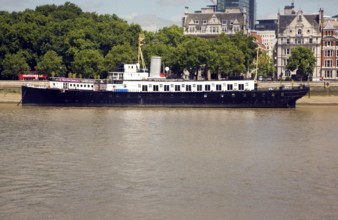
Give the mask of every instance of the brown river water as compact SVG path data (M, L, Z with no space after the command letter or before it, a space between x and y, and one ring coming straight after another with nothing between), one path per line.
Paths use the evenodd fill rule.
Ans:
M216 220L231 219L241 220L330 219L338 219L338 106L299 106L295 109L201 109L129 108L70 108L24 107L13 104L0 104L0 219L8 220L33 219L66 219L167 220L172 219L197 220L212 219Z

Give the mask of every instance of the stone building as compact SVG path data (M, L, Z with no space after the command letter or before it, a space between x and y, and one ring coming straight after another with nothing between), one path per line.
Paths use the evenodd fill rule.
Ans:
M193 35L205 38L216 38L219 34L224 33L228 35L232 35L238 32L243 31L244 35L248 33L247 16L246 12L236 8L231 9L227 9L223 12L217 12L214 7L201 8L201 11L196 11L193 13L189 13L188 8L186 8L185 15L183 19L184 35Z
M316 61L315 68L312 75L314 81L320 79L321 61L321 26L323 19L323 9L317 14L304 14L302 10L295 12L293 3L291 6L286 6L284 11L284 15L278 14L277 46L277 65L277 73L278 77L284 79L290 77L294 74L296 74L296 71L292 72L286 69L286 67L288 60L291 55L291 50L296 47L301 46L310 48L314 54Z
M337 80L338 78L338 23L337 19L330 19L326 21L325 21L323 25L322 34L322 50L321 55L322 59L321 68L321 79L328 80Z
M254 29L255 24L256 20L256 9L257 7L256 0L218 0L217 3L217 11L222 12L223 12L228 8L240 8L241 10L245 10L247 13L248 24L250 29Z

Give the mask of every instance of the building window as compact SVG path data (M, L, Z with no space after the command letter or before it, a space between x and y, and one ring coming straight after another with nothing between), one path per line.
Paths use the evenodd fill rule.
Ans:
M175 85L175 91L180 91L180 85Z
M202 91L202 85L197 85L197 91Z
M158 85L154 85L153 87L153 91L159 91L159 89Z
M296 40L296 44L302 44L302 39L301 38L297 38Z
M301 35L302 34L302 30L300 29L298 29L298 35Z
M164 85L164 91L169 91L169 85Z
M203 20L203 24L207 24L207 20Z
M146 85L142 85L142 91L144 92L148 91L148 86Z
M290 53L290 48L286 48L284 52L286 54L284 55L289 55Z
M287 44L290 44L290 39L287 39Z
M199 24L199 20L195 20L194 22L195 24Z
M227 20L222 20L222 24L225 25L227 24Z
M191 86L192 85L187 85L186 87L186 91L192 91Z
M333 55L333 50L325 50L325 57L332 57Z
M310 45L311 44L313 43L313 39L311 37L309 40Z
M233 85L232 84L228 84L227 86L227 90L231 91L232 89L233 91Z
M205 85L205 91L210 91L210 85Z
M326 71L325 72L325 78L332 78L332 70L328 70Z
M239 90L244 90L244 84L239 84Z
M222 85L218 84L216 86L216 91L221 91L222 89Z
M325 67L332 67L332 60L325 60Z
M330 41L326 41L325 44L325 46L332 46L332 42Z

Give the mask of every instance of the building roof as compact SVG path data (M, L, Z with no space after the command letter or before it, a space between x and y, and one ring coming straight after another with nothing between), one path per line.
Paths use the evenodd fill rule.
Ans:
M333 25L330 20L328 21L324 24L324 30L334 30L335 29Z
M246 24L242 13L226 13L216 12L214 13L192 13L187 15L186 18L185 22L185 26L191 24L193 22L197 29L201 28L201 27L206 24L203 24L203 21L207 21L208 22L213 18L217 18L218 23L224 21L222 20L231 21L235 23L233 24L244 25ZM195 22L196 20L200 22L196 23ZM232 25L228 23L227 25ZM209 23L208 23L209 25L211 24Z
M279 28L278 32L281 33L283 33L287 27L291 24L293 20L297 18L297 15L295 14L291 14L293 15L280 15L279 18ZM305 18L313 27L314 28L319 30L320 26L319 21L320 23L320 15L318 14L314 15L303 15Z

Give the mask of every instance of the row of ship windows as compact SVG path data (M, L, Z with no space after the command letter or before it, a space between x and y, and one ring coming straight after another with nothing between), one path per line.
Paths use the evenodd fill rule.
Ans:
M71 87L84 88L82 87L87 88L93 88L93 85L85 84L69 84L70 88Z
M192 87L197 89L195 90L199 91L211 91L211 85L195 85L197 84L189 85L173 85L175 84L167 85L162 85L164 84L158 85L144 85L138 84L139 88L142 88L142 91L147 91L152 88L152 91L159 91L159 87L163 88L164 91L170 91L170 87L174 88L174 91L181 91L181 88L185 88L185 91L192 91ZM86 88L91 88L95 87L93 85L85 84L69 84L69 87ZM221 84L217 84L216 86L215 84L216 90L217 91L222 91L223 86ZM235 84L236 87L238 87L238 90L244 90L244 84ZM234 89L234 85L232 84L227 84L226 86L227 90L232 90ZM127 86L125 83L124 87L127 88ZM55 86L55 82L53 85ZM248 84L245 85L248 86ZM204 86L204 90L203 89Z
M192 85L171 85L174 89L174 91L181 91L181 87L185 87L185 91L190 92L188 91L192 91ZM159 86L157 85L152 85L154 86L148 85L138 85L142 87L142 91L146 92L150 88L152 87L152 91L159 91ZM211 85L204 85L204 90L203 89L203 85L194 85L196 86L196 90L199 91L211 91ZM170 86L168 85L162 85L164 91L170 91ZM216 86L216 91L222 91L222 85L218 84ZM234 89L233 84L228 84L227 86L227 90L232 90ZM238 90L244 90L244 84L238 84Z
M91 84L92 85L86 84L69 84L69 87L85 88L92 88L95 87ZM63 86L65 87L67 84L68 83L64 83ZM56 83L53 83L53 86L56 86Z

